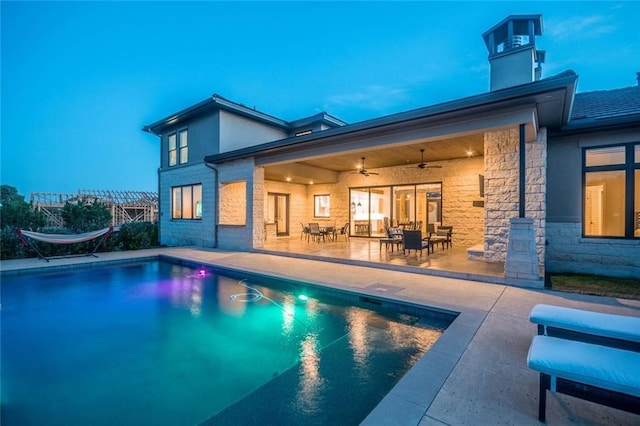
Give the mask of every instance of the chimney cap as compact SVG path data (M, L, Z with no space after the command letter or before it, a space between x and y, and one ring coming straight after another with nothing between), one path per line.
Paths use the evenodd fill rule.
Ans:
M542 23L542 14L530 14L528 15L510 15L494 26L482 34L486 46L489 51L493 53L495 49L494 43L502 40L506 40L509 36L509 24L512 23L512 35L521 35L538 36L542 35L543 28ZM529 22L533 22L533 34L529 34Z

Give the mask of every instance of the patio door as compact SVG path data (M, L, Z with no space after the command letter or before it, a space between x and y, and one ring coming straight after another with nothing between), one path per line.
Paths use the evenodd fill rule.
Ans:
M275 223L276 227L276 235L280 237L283 236L288 236L290 232L289 225L289 194L272 193L268 193L267 202L267 214L269 222Z

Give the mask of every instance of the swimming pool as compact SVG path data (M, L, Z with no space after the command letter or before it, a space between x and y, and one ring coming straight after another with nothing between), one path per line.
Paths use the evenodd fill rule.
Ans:
M418 310L399 312L362 301L335 297L310 286L254 276L224 275L183 265L154 261L104 267L2 277L2 368L1 395L3 424L151 424L155 425L232 424L358 424L440 336L450 321L423 317Z

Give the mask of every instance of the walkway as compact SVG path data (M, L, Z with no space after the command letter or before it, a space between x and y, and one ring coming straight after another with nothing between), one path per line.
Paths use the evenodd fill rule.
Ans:
M96 265L102 262L165 255L200 263L280 276L353 292L428 306L461 313L431 349L407 374L368 417L364 425L538 425L537 416L538 375L526 367L526 356L531 339L537 328L527 320L530 310L537 302L640 317L640 301L634 301L519 288L502 285L335 263L328 267L326 262L267 254L183 248L173 248L130 252L100 254L100 258L78 258L58 260L47 263L36 259L0 262L0 271L18 271L27 268L64 268L75 264ZM550 425L582 424L591 425L640 425L639 416L565 396L548 396L547 419Z

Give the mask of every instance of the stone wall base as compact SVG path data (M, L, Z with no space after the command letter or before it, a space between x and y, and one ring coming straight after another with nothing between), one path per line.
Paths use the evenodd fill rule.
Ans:
M544 282L540 275L540 269L538 261L538 256L536 248L536 238L533 218L512 218L510 221L510 227L505 265L505 276L509 284L518 286L544 288Z

